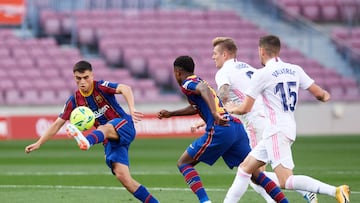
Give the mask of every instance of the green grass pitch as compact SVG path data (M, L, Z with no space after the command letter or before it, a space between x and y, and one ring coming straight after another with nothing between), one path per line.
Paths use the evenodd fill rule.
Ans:
M78 149L74 140L50 140L37 151L28 154L24 154L24 147L34 141L0 141L0 203L21 203L26 202L49 203L67 203L72 202L81 203L138 202L133 196L124 189L111 173L104 161L102 145L98 145L85 152ZM314 137L299 137L293 146L293 155L296 163L295 174L305 174L334 185L347 184L351 186L351 202L360 202L360 136L316 136ZM178 139L136 139L130 149L131 165L131 170L134 178L144 185L163 203L182 203L197 202L196 198L188 188L176 167L177 160L191 141L191 138L182 138ZM196 166L210 197L214 203L220 203L232 181L236 170L230 170L224 164L220 159L212 168L202 163ZM253 203L265 202L262 198L249 187L242 201ZM284 191L291 203L303 203L304 201L298 193L290 191ZM337 202L333 198L323 195L318 195L320 203L326 203Z

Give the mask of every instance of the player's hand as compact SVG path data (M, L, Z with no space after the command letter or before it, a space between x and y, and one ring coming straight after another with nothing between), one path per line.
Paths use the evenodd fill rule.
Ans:
M131 113L132 118L135 124L136 123L137 123L141 121L144 116L144 114L140 112L136 111L135 111Z
M236 109L238 106L239 105L233 102L229 102L224 105L226 106L224 106L226 111L232 114L233 114L233 113Z
M228 121L229 123L229 118L226 116L221 116L221 115L217 113L214 117L215 121L215 124L223 126L227 126L229 125Z
M200 127L193 125L190 127L191 132L193 133L197 132L195 131Z
M25 153L29 153L40 148L40 145L36 143L34 143L25 147Z
M168 118L172 116L171 115L169 111L165 110L161 110L161 111L157 113L157 117L160 119L164 118Z
M200 128L204 126L205 124L206 123L202 120L200 121L199 121L193 124L190 128L191 132L194 133Z

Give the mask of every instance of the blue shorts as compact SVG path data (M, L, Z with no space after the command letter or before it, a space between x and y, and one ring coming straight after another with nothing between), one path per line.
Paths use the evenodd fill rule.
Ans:
M129 166L129 163L128 150L131 143L134 140L136 133L133 122L130 118L129 120L122 118L117 118L107 122L112 125L113 125L119 137L119 140L110 140L105 144L104 145L105 151L106 163L111 170L112 168L112 163L120 163Z
M205 132L202 136L195 140L187 149L187 151L191 157L195 160L205 163L209 165L213 165L218 159L218 158L222 157L225 162L230 169L239 165L245 158L251 150L247 134L242 124L238 122L229 121L230 126L224 126L214 125L210 130Z

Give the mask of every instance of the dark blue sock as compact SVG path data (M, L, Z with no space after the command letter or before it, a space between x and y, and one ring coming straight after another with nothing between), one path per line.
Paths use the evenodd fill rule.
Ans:
M95 130L90 133L86 135L87 140L89 141L90 145L99 144L97 143L102 143L104 141L105 137L103 133L99 130Z
M179 167L179 171L181 172L184 177L186 182L190 188L196 195L201 203L209 200L208 196L202 184L202 182L199 175L192 165L188 164L185 164Z
M133 194L135 197L144 203L158 203L158 200L152 196L144 186L140 185L140 186Z
M260 172L258 177L256 180L257 184L261 185L265 190L272 198L274 200L278 203L287 203L289 202L282 191L281 190L276 184L276 183L269 178L262 172Z

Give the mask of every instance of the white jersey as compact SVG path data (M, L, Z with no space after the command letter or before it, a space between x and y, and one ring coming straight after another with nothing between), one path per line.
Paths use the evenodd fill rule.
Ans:
M230 88L229 96L229 100L236 103L242 103L244 100L246 95L245 92L250 86L251 77L258 70L246 63L238 61L235 59L230 59L225 62L222 67L216 72L215 79L218 89L222 86L227 84ZM251 112L239 117L245 125L248 132L249 137L252 148L258 143L262 136L264 125L264 120L265 114L263 100L260 98L256 100ZM259 97L263 97L260 94Z
M262 95L264 100L266 117L269 121L269 125L267 126L263 135L264 137L268 137L280 132L284 133L288 138L294 141L296 137L296 126L294 113L298 99L298 94L299 88L306 89L310 87L315 81L309 77L300 66L283 62L280 58L273 58L266 63L265 67L261 69L253 76L251 86L246 93L249 97L256 98L260 95Z

